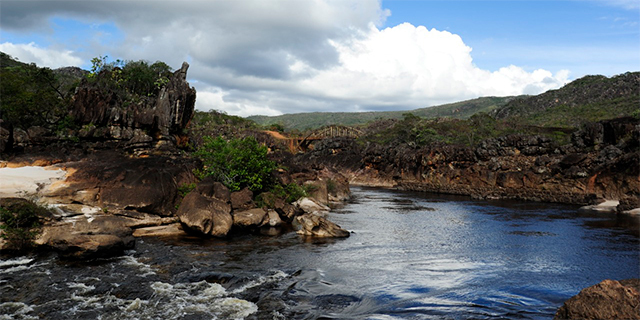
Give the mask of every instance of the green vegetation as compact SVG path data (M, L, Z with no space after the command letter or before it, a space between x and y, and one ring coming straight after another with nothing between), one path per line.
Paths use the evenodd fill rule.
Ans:
M249 137L241 139L232 139L228 141L221 137L213 138L205 136L203 145L193 154L202 160L203 164L203 169L197 170L197 174L201 179L207 176L211 176L216 180L221 182L232 191L237 191L247 186L252 192L259 192L271 189L275 184L272 173L277 167L276 163L267 158L267 147L258 143L253 137Z
M398 121L393 125L381 130L373 130L367 135L361 138L364 141L373 142L381 144L408 144L414 146L424 146L437 143L464 145L471 146L483 140L517 132L532 131L525 128L518 128L511 122L496 120L485 113L479 113L466 120L456 119L427 119L418 117L410 113L406 113L403 120ZM372 124L371 127L376 127L376 124Z
M295 183L289 183L291 184L284 185L276 184L270 191L259 194L256 198L256 205L259 207L275 208L276 199L283 199L287 203L291 203L303 197L306 197L308 194L305 188Z
M116 60L112 62L107 62L107 56L92 58L92 63L91 72L86 76L90 81L98 85L98 87L111 90L117 92L126 97L131 98L137 96L141 97L148 96L156 96L164 86L168 83L172 70L166 63L158 61L152 64L144 60L136 61L128 61Z
M632 115L638 108L640 104L640 72L629 72L608 78L603 76L586 76L576 80L557 90L551 90L536 96L514 99L501 108L492 113L497 119L504 119L513 118L530 125L560 127L579 127L585 123Z
M474 114L482 112L488 112L503 106L514 97L482 97L480 98L454 103L437 106L406 111L370 112L334 113L321 112L311 113L287 114L273 117L265 116L253 116L246 118L255 121L257 124L265 126L275 125L289 131L294 130L303 130L314 129L330 125L358 126L374 121L389 119L402 119L405 113L409 112L418 117L431 118L441 118L466 119Z
M51 129L57 129L69 127L75 125L67 117L68 113L67 106L75 86L66 86L61 85L56 74L50 68L40 68L33 64L24 64L16 61L6 54L2 54L0 65L0 111L0 115L5 127L26 129L33 126L40 126Z
M178 187L178 194L180 198L183 198L197 187L196 183L186 183L179 186Z
M640 99L636 96L626 96L606 101L599 101L583 105L574 106L560 105L548 108L540 112L530 115L521 121L532 125L550 127L579 127L586 123L626 116L631 116L640 109Z
M193 145L199 146L203 144L204 137L221 136L227 138L236 138L242 136L245 132L259 129L259 126L252 121L236 116L228 115L221 111L211 110L207 112L196 111L188 129L189 133L190 143Z
M6 206L0 208L0 237L7 241L5 248L20 251L27 250L33 247L35 238L39 234L41 225L41 218L47 214L47 209L40 206L30 201L25 201Z

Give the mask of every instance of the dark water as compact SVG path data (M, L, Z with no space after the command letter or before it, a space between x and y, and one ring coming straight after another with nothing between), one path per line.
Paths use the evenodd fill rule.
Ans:
M579 214L574 206L509 202L472 201L468 198L361 188L353 188L354 199L329 215L330 219L354 233L350 238L338 240L306 240L293 233L276 236L238 236L228 240L183 238L179 239L143 239L124 257L74 264L61 261L54 257L0 258L0 319L550 319L562 302L582 289L605 279L622 279L640 276L640 248L638 218Z

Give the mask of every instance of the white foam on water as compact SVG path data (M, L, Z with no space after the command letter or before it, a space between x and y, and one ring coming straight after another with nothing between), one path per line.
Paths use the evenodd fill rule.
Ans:
M24 320L39 319L38 317L27 315L35 310L30 306L21 302L6 302L4 303L0 303L0 320L10 320L14 319L18 320L19 319Z
M248 289L263 285L263 284L276 282L289 276L288 274L280 270L276 270L274 274L267 276L262 276L255 280L251 281L244 285L230 292L233 294L242 293Z
M23 271L30 269L34 267L43 265L42 263L38 264L28 265L35 260L33 258L19 257L15 258L6 260L0 260L0 274L5 274L18 272Z
M67 286L72 289L76 289L75 293L78 294L85 294L95 289L95 286L89 285L88 287L85 283L70 282L66 284L68 285Z
M248 301L229 296L225 289L218 284L202 281L194 283L181 283L173 284L161 282L155 282L149 285L154 292L153 296L148 300L137 298L131 300L118 298L108 293L100 295L91 295L91 291L96 288L90 285L76 282L67 283L68 287L75 290L71 295L70 300L74 301L73 306L69 311L69 315L80 315L84 312L116 307L121 312L113 312L101 314L100 319L109 320L134 319L170 319L181 318L190 314L196 314L213 319L243 319L259 310L256 305Z
M139 260L132 256L129 255L127 256L122 257L122 264L125 265L134 267L138 268L141 272L140 274L137 274L137 276L144 277L146 277L150 275L155 275L156 273L154 269L151 265L140 262Z
M15 258L6 260L0 260L0 268L3 267L21 265L28 264L35 260L33 258L21 257L17 257L19 258Z
M202 281L194 283L179 283L174 285L161 282L155 282L151 286L161 303L154 303L153 311L159 316L167 318L177 318L186 313L202 313L210 315L215 319L242 319L258 311L257 306L249 301L227 296L228 294L224 288L219 284ZM149 316L146 312L144 316Z

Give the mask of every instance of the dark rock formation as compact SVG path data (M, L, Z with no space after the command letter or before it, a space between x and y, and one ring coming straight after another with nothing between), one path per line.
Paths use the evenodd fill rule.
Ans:
M178 196L178 186L187 183L193 182L195 178L192 173L195 164L192 160L159 156L144 158L133 158L127 157L115 151L106 150L91 154L81 161L66 164L74 173L67 178L66 185L53 191L47 196L65 200L69 203L73 202L105 208L125 210L134 210L161 216L171 216L175 211L175 203Z
M350 233L336 224L317 214L304 214L296 217L296 221L299 223L301 228L298 233L302 235L323 238L340 238L349 237Z
M605 280L595 285L582 290L579 294L569 299L556 313L554 320L625 320L640 319L640 279L631 279L621 281L609 280Z
M20 128L7 128L0 130L0 152L22 150L30 152L42 149L54 149L56 144L73 141L77 148L78 141L87 145L107 144L106 148L122 148L135 153L146 153L150 150L160 150L171 151L177 146L185 145L187 139L184 130L192 119L194 112L196 93L186 80L187 63L183 63L181 68L173 73L167 84L160 89L156 96L137 96L127 99L125 94L100 85L99 81L90 83L85 77L73 95L69 107L69 115L78 128L70 127L60 131L42 127ZM69 73L72 79L79 71L72 68L59 71L65 75ZM8 129L12 132L4 132Z
M598 122L573 133L571 144L560 146L545 137L516 134L483 141L473 148L446 144L434 144L420 148L406 144L390 146L370 143L363 148L343 139L335 139L325 144L319 144L320 148L295 158L300 163L306 163L318 167L329 167L345 174L351 183L377 186L398 187L411 190L469 195L479 198L500 198L584 204L590 204L596 199L640 198L640 167L637 162L640 157L640 122L632 117ZM352 155L357 151L359 156Z
M223 185L217 182L203 181L197 188L185 196L180 205L177 215L183 226L202 235L221 237L227 236L233 224L233 218L231 215L231 206L229 203L229 193Z
M78 87L73 99L71 114L79 123L86 124L83 135L88 138L103 139L127 140L132 144L139 143L131 139L144 140L146 135L154 139L170 139L170 135L181 134L181 130L185 128L193 116L196 94L195 89L191 88L186 80L188 65L185 61L180 69L175 72L166 86L162 88L157 97L146 98L137 103L123 102L117 92L107 90L85 81Z
M253 201L253 192L247 188L243 188L245 189L235 192L231 193L231 205L233 210L245 210L256 207Z

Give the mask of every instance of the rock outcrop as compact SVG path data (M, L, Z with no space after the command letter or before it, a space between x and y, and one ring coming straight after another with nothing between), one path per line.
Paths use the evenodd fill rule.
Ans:
M554 320L625 320L640 319L640 279L631 279L621 281L609 280L605 280L595 285L582 290L579 294L569 299L556 313Z
M76 149L79 143L84 145L83 149L92 148L124 148L131 152L142 154L155 150L172 151L175 147L186 144L185 129L193 117L196 97L196 92L185 79L189 65L185 62L179 70L175 71L156 95L149 96L141 95L127 99L125 94L107 86L101 85L99 81L89 81L81 75L82 81L71 98L68 121L74 124L63 129L38 127L22 128L12 127L10 133L4 125L0 131L0 154L6 150L24 150L31 153L41 150L54 150L62 145L68 147L71 141ZM95 77L108 77L110 74L99 75Z
M80 137L88 139L121 140L130 148L145 147L151 147L159 141L169 142L175 144L176 140L175 135L182 134L181 130L185 128L193 116L196 93L186 80L186 75L189 65L185 62L179 70L175 71L167 84L160 91L156 97L144 98L135 104L124 100L117 92L107 90L85 80L78 87L74 96L71 109L71 115L78 123L85 124L79 132Z
M310 236L322 238L340 238L349 237L350 233L336 224L317 214L307 213L296 217L296 220L300 226L300 230L296 233L306 236Z
M640 197L640 167L637 162L640 157L640 122L633 118L623 118L594 123L572 134L570 144L559 146L547 137L515 134L483 141L474 148L463 146L436 144L420 147L404 144L391 147L372 143L362 147L344 138L336 139L321 144L319 148L297 158L299 163L330 167L346 175L351 183L365 185L393 187L410 190L467 195L483 199L513 199L581 204L585 205L598 203L604 200L636 199Z
M63 257L77 259L84 259L100 257L102 258L114 255L122 254L125 249L129 249L134 246L135 241L132 235L133 230L125 225L125 221L115 216L100 214L94 211L93 213L80 215L69 217L50 225L45 226L39 239L35 243L53 248L56 251L60 253Z
M233 225L233 216L231 215L230 194L228 189L220 183L209 180L205 180L198 184L197 188L185 196L180 205L177 215L183 226L190 230L198 233L204 235L219 237L223 237L227 235Z

